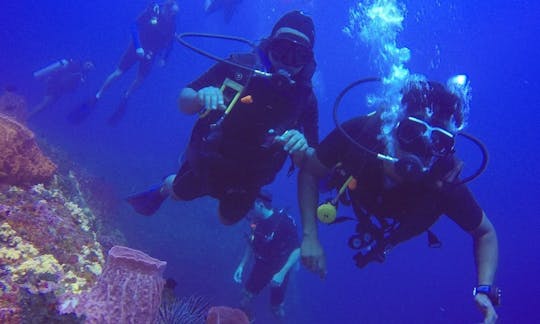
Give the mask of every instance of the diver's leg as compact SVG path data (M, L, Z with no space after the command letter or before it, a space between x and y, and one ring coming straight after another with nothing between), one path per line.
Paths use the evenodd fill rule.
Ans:
M118 68L114 71L107 77L102 86L95 95L96 99L100 99L101 96L104 91L109 88L110 85L123 74L123 71Z
M262 290L270 281L274 272L264 263L256 260L248 278L246 281L245 286L243 290L243 294L239 307L247 314L249 318L253 318L253 314L252 303L253 298L259 294Z
M151 58L144 58L140 60L138 73L135 79L124 93L116 110L111 116L108 121L109 125L116 126L119 122L124 116L127 110L128 100L134 90L138 88L149 73L151 64L153 59Z
M135 90L139 87L149 74L151 70L154 60L154 55L150 55L146 57L139 60L139 66L137 75L134 81L130 85L124 94L123 100L127 100Z
M208 194L206 183L202 177L195 172L188 162L184 162L176 175L171 175L164 180L163 192L168 194L172 198L176 200L191 200Z
M134 90L135 90L141 85L144 80L145 76L143 76L139 73L135 79L130 85L124 94L122 100L126 100L130 97Z
M31 118L35 116L35 115L43 110L54 102L58 100L58 96L49 95L45 95L41 102L33 108L33 110L28 114L28 118Z
M239 308L251 319L253 318L253 307L252 303L255 296L256 295L252 293L245 288L242 291L242 296L239 304Z
M126 71L130 68L138 61L138 57L135 50L133 43L131 42L126 50L122 56L116 70L111 73L106 79L101 87L98 91L95 96L96 99L100 99L104 91L109 88L110 85L116 80Z
M289 274L288 272L284 279L284 280L280 286L272 286L270 293L270 304L272 312L277 318L281 319L285 316L284 305L285 294L288 283L289 278Z

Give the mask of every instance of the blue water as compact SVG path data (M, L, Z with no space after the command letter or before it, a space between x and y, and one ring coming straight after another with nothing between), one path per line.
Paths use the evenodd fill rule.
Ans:
M407 8L404 29L398 36L398 43L411 49L410 71L444 82L452 74L465 73L472 79L473 95L468 131L483 139L490 151L490 164L484 175L470 185L477 198L496 227L500 244L500 260L496 283L504 289L503 305L498 310L501 323L538 323L540 257L538 253L540 174L538 149L540 115L538 107L540 47L538 43L540 4L533 0L457 1L415 1L402 1ZM119 198L140 190L176 170L178 157L187 141L194 119L177 112L175 101L180 89L206 69L212 62L177 45L164 68L156 67L140 89L134 93L125 119L118 128L107 127L106 120L118 103L120 95L135 75L132 70L105 93L96 111L84 125L76 128L65 121L65 115L80 101L93 94L116 65L129 40L129 26L147 2L139 0L51 2L22 0L3 3L0 13L0 85L15 85L31 104L37 104L43 92L43 85L32 79L32 72L60 58L71 57L94 60L96 67L85 86L74 94L65 97L31 122L30 126L41 138L67 152L71 158L111 185ZM470 296L475 277L470 237L451 222L444 218L433 228L444 244L441 250L427 249L425 237L421 236L397 247L384 264L372 264L360 271L354 267L346 241L354 229L350 224L321 228L321 238L328 258L328 278L323 282L302 268L293 272L287 298L287 323L473 323L482 320ZM166 275L177 279L179 295L200 294L208 297L212 303L233 306L240 297L240 287L231 279L243 252L246 223L224 228L217 220L214 200L202 199L194 202L167 202L156 216L148 218L136 215L122 202L108 215L125 234L130 245L168 262ZM241 36L254 40L266 36L275 21L288 9L303 8L313 15L317 27L316 56L318 61L317 86L320 108L320 135L325 136L332 128L331 105L338 92L351 81L374 74L366 48L357 45L341 31L348 21L348 10L356 1L257 1L246 1L227 25L220 13L204 16L201 1L181 1L177 31L216 32ZM277 205L289 206L297 218L295 179L281 175L273 186ZM272 323L268 308L268 295L264 292L257 300L257 323ZM200 43L221 55L238 49L237 45L213 41ZM475 163L474 150L465 147L462 156ZM350 116L367 112L357 108L352 108L343 114Z

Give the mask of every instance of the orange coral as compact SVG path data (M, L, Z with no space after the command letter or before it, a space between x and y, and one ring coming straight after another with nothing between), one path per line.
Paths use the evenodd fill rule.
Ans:
M56 165L45 156L43 154L37 145L35 141L33 132L21 124L7 116L0 114L0 183L15 185L27 185L40 183L48 181L53 175L56 170Z

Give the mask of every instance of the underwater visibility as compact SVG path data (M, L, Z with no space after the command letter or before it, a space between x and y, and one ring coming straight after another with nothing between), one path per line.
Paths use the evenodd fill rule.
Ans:
M536 108L540 47L536 45L538 3L529 0L481 1L355 0L329 3L318 0L76 1L62 3L10 2L3 6L0 60L0 323L236 323L538 323L536 308L540 287L535 278L540 269L540 259L535 251L540 169L536 164L539 112Z

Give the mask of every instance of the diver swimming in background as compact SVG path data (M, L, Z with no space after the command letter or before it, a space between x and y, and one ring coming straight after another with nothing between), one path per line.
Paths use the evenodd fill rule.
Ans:
M207 14L211 14L218 11L223 11L224 17L225 22L229 23L236 11L238 6L243 0L205 0L204 9Z
M33 73L35 79L44 82L46 86L45 94L41 102L32 109L28 116L29 119L34 116L58 100L66 94L73 92L86 82L87 76L90 71L94 69L94 64L90 61L83 62L79 60L71 59L61 59Z
M329 134L315 150L310 149L299 174L299 202L302 213L303 237L301 248L302 263L310 270L324 277L326 273L326 260L324 251L318 238L316 218L326 223L332 223L335 219L336 206L339 201L351 205L356 216L355 232L348 240L349 247L357 252L354 258L357 266L362 268L372 261L383 262L393 247L427 231L430 244L436 246L441 244L429 229L444 213L472 237L477 273L477 281L473 291L475 302L484 315L484 323L494 323L498 317L494 307L500 303L501 290L493 285L498 261L498 242L495 229L465 183L459 176L462 164L455 155L455 138L459 135L465 136L462 130L466 123L467 97L460 89L468 89L468 82L464 76L457 76L450 79L446 87L438 82L412 79L402 91L401 111L397 115L397 123L392 126L387 136L382 136L382 115L390 113L382 107L374 113L347 121ZM318 180L328 175L333 188L339 189L340 197L318 207Z
M144 79L148 76L155 61L159 57L159 64L163 66L172 49L176 30L176 18L179 8L176 0L166 0L160 3L152 2L138 18L132 27L132 38L128 47L122 57L118 66L105 80L103 84L96 94L71 113L68 119L72 122L77 124L85 120L92 111L106 89L136 63L139 63L137 75L135 79L121 97L121 101L116 110L110 117L108 123L113 126L117 124L123 117L126 111L128 100L134 90L140 86Z
M243 296L240 303L240 307L251 319L253 316L252 303L255 296L259 294L266 286L270 286L270 305L273 315L279 320L283 319L285 315L284 301L291 268L296 264L300 257L300 248L296 224L293 218L282 209L273 209L272 204L272 194L264 189L255 201L252 211L248 217L251 229L246 249L242 259L234 273L233 280L238 283L244 283ZM255 261L248 276L244 281L244 269L251 258Z
M252 207L261 187L272 182L290 154L296 163L301 160L307 147L316 145L318 141L318 107L311 81L316 65L313 52L315 38L314 25L310 17L299 11L292 11L282 16L274 26L270 36L262 41L253 52L231 55L227 61L218 63L182 90L179 99L179 108L183 113L200 115L192 131L190 140L178 172L166 178L164 182L145 192L129 197L128 201L139 214L148 215L155 213L167 196L179 200L190 200L207 195L219 199L219 218L222 223L228 225L239 222Z

